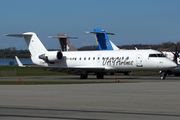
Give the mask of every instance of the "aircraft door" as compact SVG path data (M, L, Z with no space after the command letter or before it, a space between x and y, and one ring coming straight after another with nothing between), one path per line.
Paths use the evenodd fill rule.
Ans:
M142 62L142 55L140 53L138 56L137 54L136 63L137 61L136 66L139 67L143 67Z

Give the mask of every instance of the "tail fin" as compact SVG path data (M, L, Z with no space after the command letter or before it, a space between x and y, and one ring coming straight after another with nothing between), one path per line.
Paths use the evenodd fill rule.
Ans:
M111 42L113 41L110 41L107 35L114 35L114 33L107 33L103 30L101 29L94 29L94 32L85 32L88 33L94 33L95 35L96 42L98 46L99 50L119 50L119 48L113 43Z
M70 43L69 38L71 38L78 39L75 37L69 37L65 34L61 33L62 34L58 34L58 37L61 48L61 51L77 51L77 49Z
M70 43L69 38L73 39L77 39L77 37L69 37L65 34L64 33L60 33L60 35L59 33L57 37L55 36L48 36L48 38L58 38L59 40L60 47L61 51L77 51L77 49Z
M26 32L28 33L18 34L10 34L5 36L20 37L24 37L25 40L28 46L28 48L30 52L32 57L34 57L34 56L43 54L47 52L46 48L44 46L39 39L35 33L31 32Z

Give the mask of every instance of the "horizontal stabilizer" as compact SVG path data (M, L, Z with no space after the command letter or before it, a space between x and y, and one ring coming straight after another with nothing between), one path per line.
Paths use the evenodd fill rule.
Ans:
M104 32L91 32L88 31L84 33L88 33L89 35L89 33L96 34L100 33L104 34ZM108 35L116 35L113 33L105 33Z
M23 37L25 35L21 34L6 34L6 36L17 37Z
M48 36L48 38L68 38L65 36ZM78 39L78 37L67 37L70 39Z

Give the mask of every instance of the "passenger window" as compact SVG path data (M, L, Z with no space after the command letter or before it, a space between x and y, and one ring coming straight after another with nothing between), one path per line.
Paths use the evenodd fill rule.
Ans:
M86 60L86 57L84 57L84 60Z
M78 59L81 60L81 57Z
M93 57L93 60L95 60L95 57Z
M87 59L90 60L90 57Z

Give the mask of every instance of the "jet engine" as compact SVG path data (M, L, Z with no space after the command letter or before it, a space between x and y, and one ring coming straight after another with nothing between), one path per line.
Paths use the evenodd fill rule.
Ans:
M60 61L63 57L63 56L62 52L58 51L50 51L44 54L40 55L39 54L39 59L42 59L47 62L53 62Z

